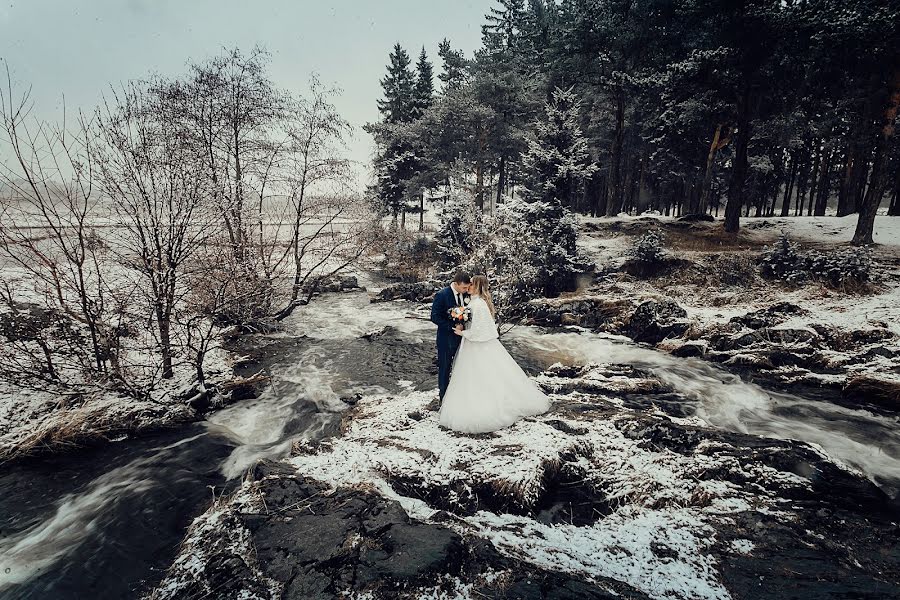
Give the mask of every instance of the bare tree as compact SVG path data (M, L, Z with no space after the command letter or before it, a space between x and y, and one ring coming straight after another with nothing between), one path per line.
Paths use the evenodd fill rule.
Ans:
M162 378L173 377L173 350L172 332L173 316L186 289L181 280L182 270L197 248L215 235L218 212L210 206L207 179L196 171L195 148L169 129L168 112L142 85L133 83L113 95L112 102L105 102L97 115L98 144L95 148L100 182L117 215L116 248L123 264L140 274L145 284L140 288L152 312L162 360Z
M88 372L88 380L100 381L120 375L109 368L117 363L118 331L110 320L107 283L104 276L104 264L107 247L97 233L96 220L101 214L101 206L94 182L96 165L93 159L90 123L80 114L70 130L64 114L61 125L56 126L30 117L32 106L29 91L19 95L14 92L11 75L7 69L6 88L0 91L0 132L11 151L10 164L0 164L0 181L8 192L1 201L3 218L0 224L0 253L22 269L40 290L41 295L51 308L84 329L88 339L87 352L78 344L72 344L73 358L82 359L80 367ZM48 364L48 372L59 376L59 371Z
M281 129L287 99L284 93L276 89L267 76L268 53L257 46L246 55L238 49L232 49L207 61L191 64L188 77L169 81L158 80L151 88L168 110L168 122L195 147L198 161L210 182L210 194L220 209L232 250L239 261L247 260L252 238L252 199L262 197L272 164L279 147L274 133Z

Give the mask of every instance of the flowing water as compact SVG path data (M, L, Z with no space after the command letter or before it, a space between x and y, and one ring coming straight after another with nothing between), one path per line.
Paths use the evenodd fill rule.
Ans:
M264 370L273 378L260 397L239 402L210 416L209 420L162 434L114 443L108 446L14 465L0 474L0 599L132 598L158 580L172 560L189 522L209 505L211 498L235 485L246 468L259 458L286 456L294 439L320 439L338 432L341 414L357 395L435 388L433 326L427 321L427 308L404 302L369 304L366 293L328 295L294 312L282 333L244 337L236 351L248 355L243 374ZM617 338L582 332L560 332L520 326L503 338L507 348L533 374L554 363L617 362L650 371L686 398L682 409L721 429L774 437L799 439L817 445L834 458L861 471L894 497L900 488L900 437L897 418L764 390L701 360L676 358Z

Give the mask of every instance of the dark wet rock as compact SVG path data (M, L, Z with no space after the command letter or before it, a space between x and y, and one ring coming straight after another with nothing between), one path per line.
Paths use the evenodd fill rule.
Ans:
M805 311L798 306L788 302L780 302L769 307L755 311L749 312L745 315L733 317L730 322L738 323L752 329L759 329L765 327L771 327L780 323L790 316L801 314Z
M570 312L560 314L560 326L579 326L581 321L578 315Z
M723 361L723 364L730 366L749 367L753 367L757 369L773 369L776 367L767 356L754 353L748 354L735 354Z
M328 293L345 292L364 291L364 288L359 285L357 276L351 275L336 275L324 280L309 281L303 286L303 294L318 293Z
M672 350L671 353L676 356L685 358L690 357L703 357L706 353L708 349L708 344L704 341L691 341L680 345Z
M626 334L636 341L655 344L669 337L678 337L685 333L689 326L686 311L674 301L668 300L650 300L640 304L628 320L625 330Z
M331 488L291 473L291 468L267 461L253 468L251 486L259 499L259 509L248 509L246 505L235 505L220 519L225 528L210 528L202 538L203 547L217 550L203 555L201 568L191 576L170 572L170 589L159 596L167 599L203 597L210 590L215 590L215 598L270 597L276 589L284 599L338 598L351 593L370 593L379 598L414 598L444 586L449 593L460 583L473 585L472 596L491 598L609 598L622 597L646 600L646 596L619 582L603 581L603 587L569 574L550 572L501 555L489 542L475 538L468 540L441 524L420 522L410 519L400 505L365 489ZM252 558L236 551L227 533L242 530L248 532ZM549 585L556 591L547 596ZM604 590L615 590L619 595Z
M720 334L711 337L711 345L717 350L722 351L741 350L756 346L772 347L776 345L794 346L799 345L806 345L812 349L821 343L822 339L816 332L805 329L780 329L765 327L758 330L736 335Z
M344 396L339 399L347 405L353 406L357 404L362 398L362 394L357 393L351 396Z
M423 302L430 301L438 290L441 289L441 285L433 282L426 282L400 282L389 285L380 291L375 297L371 299L371 302L383 302L395 300L406 300L418 302Z
M595 394L618 395L643 394L655 394L672 391L671 389L649 373L627 365L613 364L590 364L582 366L553 365L542 374L538 381L545 390L556 394L567 394L575 392L588 395Z
M856 402L873 404L894 411L900 411L900 380L894 379L893 380L879 377L866 375L854 377L847 382L842 391L843 396Z
M604 297L584 296L578 296L554 299L536 299L517 308L515 316L521 318L528 324L551 327L575 325L608 331L613 331L618 329L624 316L634 307L631 301Z

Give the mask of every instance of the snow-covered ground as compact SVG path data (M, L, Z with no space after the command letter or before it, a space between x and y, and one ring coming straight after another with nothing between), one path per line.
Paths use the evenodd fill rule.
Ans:
M464 504L470 496L479 495L479 487L492 487L529 508L535 507L548 473L568 454L578 457L573 465L585 485L604 491L607 501L617 508L592 526L546 525L529 516L479 510L454 522L460 533L489 538L500 551L543 567L596 579L609 578L625 582L655 598L730 598L717 580L715 562L706 551L715 540L709 521L756 506L778 509L773 500L718 481L698 481L699 475L719 462L702 454L686 458L675 453L648 451L619 431L615 417L603 419L562 417L556 411L521 421L490 436L463 436L439 427L436 413L424 410L433 397L431 391L404 395L366 398L350 421L349 428L322 451L295 456L291 461L300 473L335 486L374 485L384 494L399 501L409 515L428 521L437 509L416 498L399 494L388 483L394 479L412 479L420 489L436 489L447 505ZM802 484L795 476L760 466L759 477L782 478L791 483ZM650 542L669 548L677 558L655 556ZM565 433L572 430L584 430L579 436Z
M593 295L634 299L671 298L686 310L689 318L703 331L726 325L733 318L784 301L800 307L801 311L773 326L777 330L811 330L810 325L817 324L845 331L888 330L896 337L885 344L891 349L900 351L900 217L877 216L874 235L877 245L869 250L874 266L875 281L863 292L837 290L815 283L793 288L762 279L759 275L757 258L764 247L775 242L782 232L803 247L824 251L847 248L856 226L856 216L744 218L738 246L715 246L721 223L696 223L691 230L679 230L673 217L646 216L626 217L583 218L579 247L592 258L600 270L616 269L624 263L627 250L643 232L660 227L675 239L675 248L668 248L674 257L688 261L690 265L658 278L623 277L613 273L589 291ZM742 268L742 283L722 283L724 271ZM696 239L712 239L694 249L691 244L694 233L702 234ZM893 377L890 369L883 375Z

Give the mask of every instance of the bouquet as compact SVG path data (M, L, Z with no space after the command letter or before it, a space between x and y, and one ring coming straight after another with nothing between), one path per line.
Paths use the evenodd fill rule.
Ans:
M454 327L458 325L463 325L465 328L465 324L471 320L471 309L467 306L456 306L449 309L449 318L454 323Z

